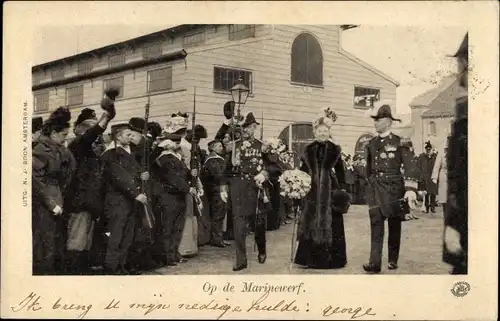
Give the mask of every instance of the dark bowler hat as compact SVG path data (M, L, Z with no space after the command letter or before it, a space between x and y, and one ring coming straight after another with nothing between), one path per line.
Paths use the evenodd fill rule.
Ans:
M143 118L135 117L134 117L130 119L128 124L130 130L135 131L140 133L144 133L143 132L146 124Z
M156 122L149 122L147 128L148 126L148 132L154 140L156 137L160 136L162 131L162 128L160 124Z
M129 123L120 123L111 126L111 133L112 137L116 137L117 134L121 131L126 129L130 129Z
M41 117L33 117L32 120L32 132L33 134L42 129L43 123L43 118Z
M228 101L224 104L223 109L223 113L226 118L227 119L231 119L234 115L235 102L233 101Z
M385 118L389 118L393 120L393 121L397 121L401 122L401 120L393 117L390 105L386 104L384 104L379 107L374 107L374 108L370 116L371 117L376 120L379 119Z
M74 124L75 127L79 125L83 122L90 119L97 120L95 110L88 108L86 108L82 110Z
M461 57L467 58L468 56L468 33L466 33L460 46L457 51L452 57L458 58Z
M246 127L251 126L249 125L255 124L259 125L261 124L257 122L255 117L252 112L249 112L244 119L243 124L242 122L241 127L245 128Z
M431 145L430 141L427 141L425 144L425 149L427 150L428 149L432 149L432 145Z

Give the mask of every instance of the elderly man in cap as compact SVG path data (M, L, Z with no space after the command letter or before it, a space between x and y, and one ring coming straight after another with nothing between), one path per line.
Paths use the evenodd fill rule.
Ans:
M32 148L34 148L37 143L38 139L41 134L42 129L43 125L43 118L41 117L33 117L32 120Z
M239 271L247 268L246 241L246 237L249 231L248 229L251 222L255 222L255 240L258 250L258 262L263 264L267 259L265 234L266 228L266 223L262 216L257 213L263 202L269 203L264 186L269 177L269 169L275 164L265 163L265 158L262 152L262 142L255 138L255 130L259 124L251 111L239 119L235 117L238 124L242 129L242 138L236 142L234 150L230 152L229 158L225 165L225 171L222 182L220 195L223 202L227 202L229 197L231 198L233 214L233 222L236 256L236 263L233 268L233 271Z
M366 165L366 174L368 186L367 195L367 202L369 206L369 212L371 231L371 249L369 263L362 266L365 271L371 273L381 273L382 252L384 237L384 221L388 220L388 244L389 260L388 268L392 270L398 268L401 234L401 223L405 218L405 214L409 214L409 210L404 204L405 184L402 172L402 165L406 171L412 168L411 154L407 152L401 142L401 138L391 132L392 121L401 121L393 117L390 103L379 102L369 113L373 119L376 131L378 135L372 138L365 147Z
M78 235L79 224L83 218L83 216L87 216L94 222L100 218L102 214L102 198L98 187L101 182L100 163L99 158L105 148L102 138L103 134L114 115L106 111L104 111L98 120L93 109L85 108L81 112L74 124L75 139L68 145L68 149L73 153L77 163L76 171L65 198L68 208L68 212L72 214L68 222L69 236L68 246L72 239L72 234ZM77 248L69 246L69 272L73 274L80 274L85 273L90 264L88 253L91 244L87 244L87 248Z
M447 203L445 208L444 219L445 227L443 260L447 263L453 266L452 274L468 274L468 143L468 97L467 93L468 85L468 34L466 34L457 52L453 57L458 60L460 83L462 90L460 96L456 99L455 108L455 116L450 137L448 141L447 161L448 175Z
M140 191L141 182L148 180L149 176L148 172L143 172L143 168L133 155L130 147L131 139L131 126L127 123L112 125L111 130L114 142L101 156L101 160L103 167L104 212L108 220L108 232L110 232L105 260L105 271L109 274L137 274L137 271L127 271L126 266L129 249L134 240L134 233L138 215L139 203L145 204L147 201L147 196Z
M220 196L220 187L224 169L225 160L222 156L224 151L224 148L221 141L217 140L213 140L208 145L210 153L204 163L201 177L209 205L209 210L211 222L210 227L210 245L222 248L229 246L229 243L224 242L223 237L223 222L226 215L226 205L222 200Z

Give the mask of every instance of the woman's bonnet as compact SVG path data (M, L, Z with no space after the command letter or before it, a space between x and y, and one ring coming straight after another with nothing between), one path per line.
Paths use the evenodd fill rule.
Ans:
M327 126L329 128L333 126L337 119L337 115L330 107L326 107L322 109L322 115L314 121L313 126L314 129L321 125Z

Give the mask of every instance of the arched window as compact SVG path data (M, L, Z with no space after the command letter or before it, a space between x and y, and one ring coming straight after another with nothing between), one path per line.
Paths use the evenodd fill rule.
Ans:
M429 124L429 135L432 136L436 136L436 131L437 131L436 127L436 123L434 121L430 121Z
M323 84L323 59L321 47L315 37L308 33L302 33L296 37L292 45L291 64L291 81L297 83L322 86Z
M301 155L306 145L314 140L314 137L312 123L308 122L299 122L290 125L284 128L278 137L278 138L288 146L291 137L292 142L291 146L296 156ZM290 128L292 132L290 136Z

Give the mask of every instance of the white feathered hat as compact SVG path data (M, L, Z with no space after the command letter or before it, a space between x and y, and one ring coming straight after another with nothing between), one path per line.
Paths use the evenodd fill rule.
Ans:
M374 119L390 118L394 121L402 122L401 121L401 120L393 117L392 110L391 106L393 106L393 102L391 101L385 100L387 101L377 101L372 108L370 108L367 112L368 116L369 116Z
M313 128L317 128L318 126L323 125L327 126L329 128L333 126L337 119L337 116L335 112L330 107L326 107L322 109L322 115L316 119L313 123Z

